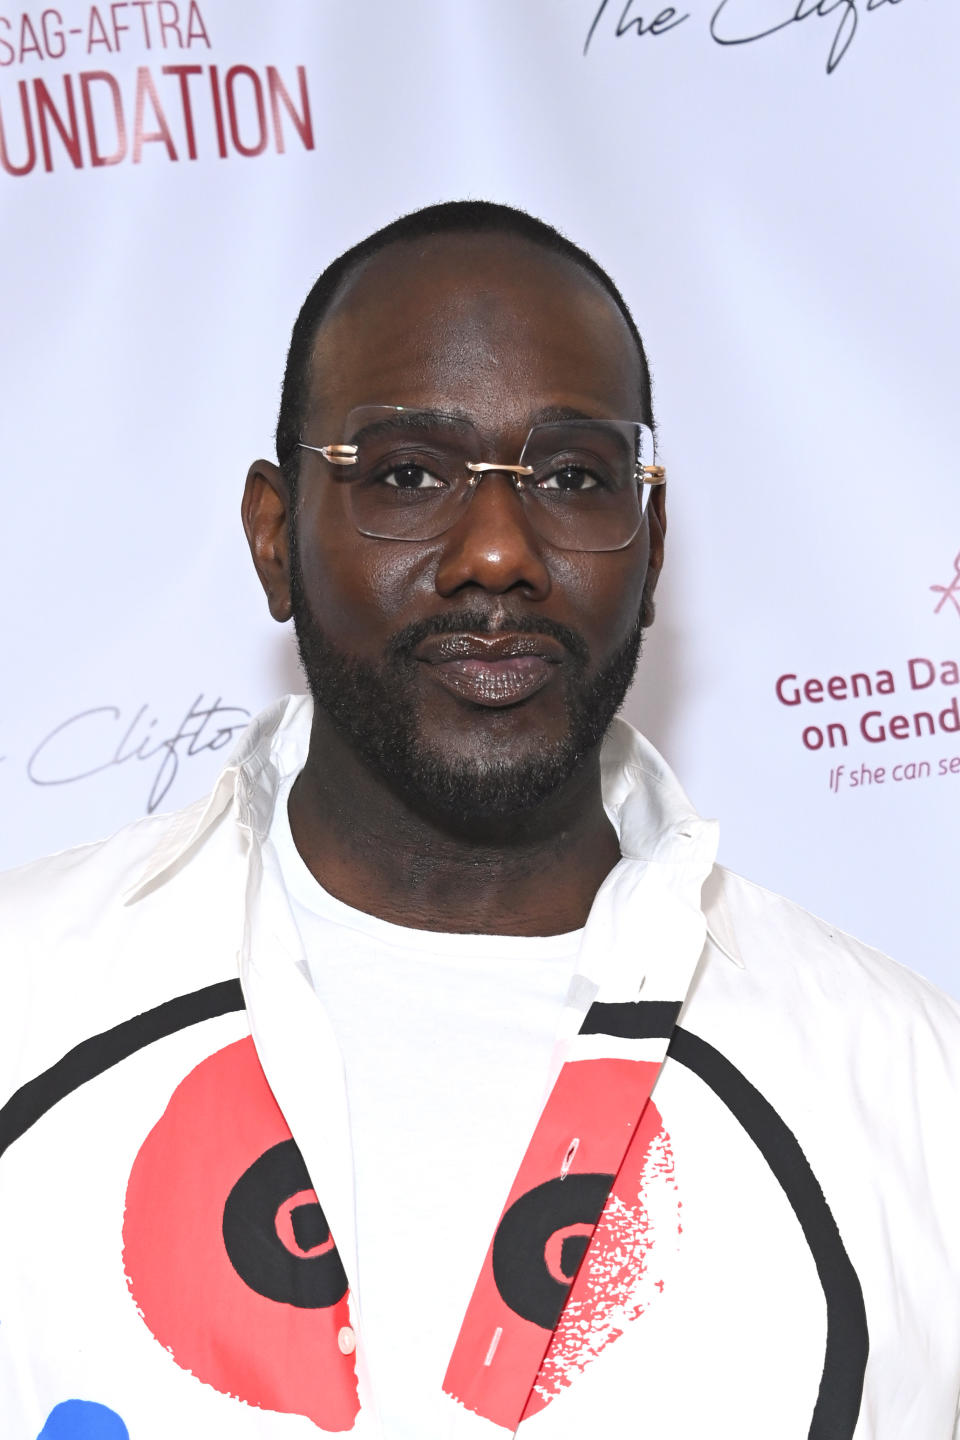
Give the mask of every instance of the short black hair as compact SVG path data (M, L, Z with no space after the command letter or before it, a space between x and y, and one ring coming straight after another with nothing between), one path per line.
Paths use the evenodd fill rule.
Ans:
M547 223L518 208L489 201L471 200L439 203L413 211L387 224L340 255L319 276L305 299L294 326L287 356L276 433L277 456L289 484L295 486L299 454L297 447L305 420L310 382L310 362L317 333L343 282L361 263L395 243L454 233L494 233L522 238L574 263L599 283L620 310L635 343L641 363L641 395L647 418L653 423L649 369L641 337L626 302L613 281L594 258Z

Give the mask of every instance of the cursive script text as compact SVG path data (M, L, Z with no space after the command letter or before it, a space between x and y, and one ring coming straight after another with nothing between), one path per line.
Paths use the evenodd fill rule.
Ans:
M210 704L201 693L172 732L166 734L146 703L128 720L117 706L98 706L73 715L56 726L36 747L27 764L28 778L39 786L70 784L129 762L156 762L145 808L152 814L164 800L176 778L182 759L224 748L247 723L250 711L240 707L223 705L219 697ZM79 769L76 756L80 750L89 757Z
M689 18L689 13L678 15L676 8L669 5L647 19L642 14L634 13L634 0L626 0L615 29L616 38L621 38L632 30L636 36L659 36L667 33ZM589 29L584 45L583 54L587 54L595 32L608 7L609 0L601 0Z
M713 39L721 45L740 45L764 39L801 22L814 18L825 19L832 17L835 25L826 65L826 73L831 75L849 49L859 26L861 13L871 13L887 5L899 5L903 0L768 0L759 8L754 0L720 0L710 22L710 32ZM747 19L748 15L756 16L760 8L764 12L763 28L757 28Z
M904 0L718 0L709 22L709 34L721 46L740 46L760 41L810 20L827 20L830 43L826 64L826 73L831 75L849 50L863 17L886 7L900 5ZM689 12L680 13L673 5L654 11L654 6L645 4L642 14L636 8L644 0L618 0L610 13L610 0L599 0L585 39L582 53L586 56L601 22L607 17L605 28L618 39L628 35L657 37L668 33L691 18ZM619 7L619 18L610 25Z

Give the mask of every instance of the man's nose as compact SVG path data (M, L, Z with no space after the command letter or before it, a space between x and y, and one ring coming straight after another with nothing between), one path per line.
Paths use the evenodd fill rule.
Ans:
M525 504L512 478L502 472L488 471L479 481L465 509L454 526L443 537L444 545L436 575L436 588L442 596L452 595L465 586L474 585L496 594L521 586L535 599L545 598L551 587L550 575L544 561L539 538L530 523Z

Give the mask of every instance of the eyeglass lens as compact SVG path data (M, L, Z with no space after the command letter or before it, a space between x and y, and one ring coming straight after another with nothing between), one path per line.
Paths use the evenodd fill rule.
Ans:
M345 483L353 521L362 534L382 539L423 540L434 538L454 524L479 483L489 483L495 471L481 477L467 469L469 463L489 458L477 429L467 420L437 412L362 406L348 415L342 443L356 445L356 464L337 474L336 479ZM533 426L518 458L497 454L496 461L532 467L532 474L519 476L518 495L531 525L547 543L563 549L601 551L622 548L637 534L651 486L642 483L642 466L653 463L653 438L649 428L636 422L599 420L562 420Z

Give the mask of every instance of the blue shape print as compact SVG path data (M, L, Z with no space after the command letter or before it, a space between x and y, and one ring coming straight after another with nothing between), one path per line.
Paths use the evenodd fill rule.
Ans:
M101 1404L82 1400L72 1399L59 1404L51 1411L37 1440L129 1440L129 1433L126 1426L116 1412Z

